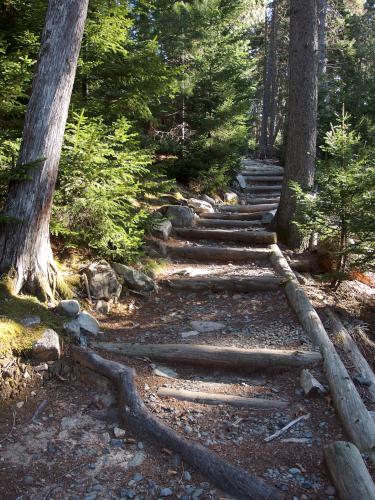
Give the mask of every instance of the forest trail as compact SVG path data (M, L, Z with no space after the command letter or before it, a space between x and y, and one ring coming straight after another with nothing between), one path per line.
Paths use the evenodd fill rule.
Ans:
M244 161L242 174L247 183L240 206L222 205L214 214L202 215L194 229L178 230L175 239L168 241L167 251L172 259L159 276L159 293L147 298L137 297L120 305L110 316L100 318L105 334L95 348L104 357L115 359L135 368L137 388L147 407L164 422L180 434L213 450L229 462L257 475L270 485L276 486L284 499L335 499L335 492L323 462L322 447L344 435L329 399L318 393L306 397L300 385L300 369L307 366L318 380L325 383L317 349L313 347L289 305L270 261L270 245L276 237L262 221L268 210L277 208L279 190L267 188L282 180L282 167ZM11 473L20 479L10 486L11 494L3 498L42 499L173 498L228 498L197 471L185 464L178 455L160 447L151 446L124 428L118 418L116 396L102 377L88 377L84 371L77 378L77 368L67 368L69 382L59 379L46 384L21 412L11 442L3 442L2 475ZM241 355L260 349L273 350L275 356L259 355L243 362ZM273 440L268 438L298 417L299 421ZM49 402L38 418L31 418L40 401ZM160 344L161 352L155 354L149 344ZM123 344L133 344L133 352Z

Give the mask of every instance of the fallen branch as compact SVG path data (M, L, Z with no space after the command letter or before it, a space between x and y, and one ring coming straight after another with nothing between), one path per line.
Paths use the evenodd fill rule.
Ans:
M301 416L290 422L281 429L276 432L270 436L266 437L264 440L265 442L269 442L273 440L283 434L290 428L302 420L306 420L310 418L310 414L306 414Z
M145 405L137 392L134 380L135 373L133 369L119 363L107 360L84 348L72 347L71 351L73 359L88 368L108 378L115 383L119 392L120 410L121 417L129 428L143 439L147 438L158 445L168 448L179 454L184 461L194 467L211 481L215 486L239 499L268 500L281 498L276 489L270 486L255 476L226 462L215 453L200 445L181 436L152 414Z
M326 446L324 449L325 458L333 480L334 484L337 489L340 500L375 500L375 486L359 451L356 446L348 442L339 441Z
M353 364L354 367L362 379L366 381L366 387L373 403L375 400L375 375L371 368L347 330L338 317L331 309L327 308L325 311L329 319L331 325L335 340L344 350Z
M137 344L100 342L91 344L95 347L129 357L144 357L160 361L170 362L174 364L179 363L207 367L212 367L237 371L252 372L259 369L280 367L297 368L318 363L321 359L319 352L263 349L243 349L228 347L221 347L209 345L181 344Z
M184 401L188 401L197 403L213 405L227 404L236 407L242 407L256 409L270 409L274 408L279 409L285 408L289 405L286 401L255 398L249 398L241 396L224 394L183 390L183 389L168 388L160 387L157 392L158 396L166 398L172 398Z
M315 345L319 347L322 353L325 373L328 381L333 401L346 432L361 451L369 452L375 460L375 425L345 367L337 353L318 315L304 291L300 285L277 244L272 246L271 261L276 271L287 280L285 287L286 296L297 315L305 331Z

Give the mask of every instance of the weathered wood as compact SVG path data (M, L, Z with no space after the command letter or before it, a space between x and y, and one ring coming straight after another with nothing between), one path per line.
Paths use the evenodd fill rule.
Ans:
M208 213L204 213L200 214L200 219L215 219L219 218L222 220L239 220L246 221L259 220L262 216L262 215L267 213L267 211L262 210L249 213L235 213L237 212L229 213L222 212Z
M157 395L161 397L178 399L178 400L194 402L203 404L216 405L227 404L231 406L258 409L282 409L287 407L288 403L284 401L258 398L249 398L241 396L206 392L191 391L180 389L160 387L157 392Z
M255 476L223 460L220 456L197 443L186 439L174 431L152 413L146 406L138 394L134 380L135 374L134 370L122 364L104 359L91 351L77 347L72 347L71 352L74 360L84 366L110 379L115 385L119 393L120 415L126 426L134 432L141 439L148 439L158 445L176 452L184 461L197 469L200 473L208 478L215 486L238 499L251 500L275 500L281 497L273 487L268 485Z
M215 240L261 244L270 244L276 242L276 234L268 231L252 231L236 230L214 229L205 229L183 228L175 228L174 230L177 235L188 240L194 240L198 239L205 240Z
M375 376L373 371L351 336L338 317L330 308L326 308L325 311L329 319L331 325L335 343L342 347L353 364L356 371L366 382L366 388L372 401L375 402Z
M237 220L227 220L218 218L216 219L200 219L196 221L196 225L206 227L211 227L218 228L222 227L233 228L243 228L258 227L262 225L260 220L245 221Z
M264 248L255 249L230 247L212 246L205 245L207 246L199 245L201 246L186 246L178 247L166 246L168 255L174 258L191 259L201 261L213 261L236 262L247 262L253 260L268 260L271 254L271 250Z
M312 391L318 391L322 394L326 393L325 389L319 381L313 376L309 370L305 369L304 368L301 372L300 379L300 384L302 388L304 391L305 395L307 395Z
M245 192L258 191L281 191L282 187L282 185L250 185L252 186L248 186L245 188Z
M277 203L272 203L270 204L259 204L258 206L250 205L219 205L216 207L219 211L228 212L249 213L263 211L269 211L275 209L277 209L278 205Z
M49 226L53 197L65 127L88 6L88 0L49 0L39 55L24 124L21 147L16 167L27 175L21 180L15 171L13 179L9 184L7 198L2 215L10 219L0 227L0 274L13 270L13 292L18 293L23 289L44 299L53 299L57 268L54 262L50 242Z
M344 427L348 435L361 451L366 451L373 455L375 451L375 425L340 358L337 353L319 317L307 296L297 280L288 263L277 245L272 245L271 261L276 271L287 280L285 287L285 292L289 301L296 313L307 334L315 345L319 347L323 356L323 364L334 404Z
M321 355L317 352L308 351L265 349L244 349L207 345L185 344L145 344L111 343L101 342L92 344L97 348L131 357L143 357L175 364L186 364L194 366L213 367L235 371L252 372L260 369L280 367L289 368L297 368L315 364L321 362Z
M247 173L243 174L245 181L250 182L282 182L283 178L283 176L268 175L261 174L263 173L257 175L253 174L252 174Z
M338 441L329 445L324 448L325 459L332 477L333 481L338 493L340 500L375 500L375 485L368 471L360 453L357 447L349 442Z
M207 276L208 277L183 279L181 278L174 279L167 282L170 287L188 292L195 291L209 290L215 292L227 291L238 292L247 292L262 291L277 290L283 283L282 279L271 276L262 276L250 278L247 278L239 276L218 278Z
M276 204L278 205L279 200L279 196L275 197L268 196L270 197L261 197L263 198L257 197L248 197L247 202L250 205L252 205L257 206L255 205L261 206L269 204L269 205Z

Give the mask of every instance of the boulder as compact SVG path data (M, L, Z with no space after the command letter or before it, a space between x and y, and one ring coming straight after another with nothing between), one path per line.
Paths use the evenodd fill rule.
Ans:
M239 202L238 196L236 193L232 192L226 192L224 195L224 201L231 204L238 204Z
M58 311L62 312L64 314L69 317L74 318L79 314L80 310L80 306L78 301L76 300L61 300L58 305L57 307Z
M247 186L246 181L243 175L241 174L237 174L236 179L239 185L242 189L245 189Z
M170 220L164 220L157 223L153 226L152 233L155 237L165 240L168 240L171 234L172 230L172 224Z
M80 329L84 331L84 333L87 333L93 335L97 335L100 331L100 327L98 322L93 316L88 313L84 311L78 315L77 320L80 326Z
M216 204L215 200L211 197L205 194L203 196L202 194L202 199L208 203L212 206L215 206Z
M270 224L272 221L276 213L276 209L274 210L269 211L264 214L263 215L261 221L264 224Z
M214 210L211 204L205 201L194 198L189 198L188 203L188 205L192 207L198 215L202 213L212 213L215 211Z
M93 263L84 270L85 275L86 274L91 295L93 299L108 299L113 298L117 299L121 293L122 287L117 278L116 273L107 261L101 259L101 261Z
M80 334L80 331L81 327L79 322L75 319L72 320L63 324L63 327L66 333L70 336L74 338L79 338Z
M46 329L38 340L33 343L32 348L32 357L39 361L54 361L60 358L61 352L59 337L55 331L51 329Z
M194 211L190 207L184 206L172 205L167 208L166 214L171 221L173 227L190 227L194 224L195 216Z
M134 269L128 266L118 263L112 263L113 267L117 274L122 277L129 289L144 293L147 293L155 291L157 287L154 281L148 276L144 273Z

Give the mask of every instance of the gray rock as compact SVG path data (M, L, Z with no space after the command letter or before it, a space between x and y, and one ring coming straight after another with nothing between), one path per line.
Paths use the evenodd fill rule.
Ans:
M24 484L27 486L29 486L33 485L34 481L33 477L28 475L24 477Z
M301 470L300 472L300 469L296 468L291 468L287 471L291 474L294 475L300 474Z
M60 358L61 351L60 346L59 336L55 331L51 329L46 329L43 333L39 339L33 343L32 350L32 357L37 360L42 361L54 361Z
M196 331L197 330L193 330L191 331L181 332L181 336L182 338L186 338L193 337L199 335L200 332Z
M207 321L198 320L194 321L191 321L190 324L193 329L201 333L206 333L220 330L224 328L225 328L225 324L219 322Z
M20 322L23 326L28 327L32 327L37 325L41 323L41 319L39 316L35 316L31 315L30 316L26 316L20 319Z
M118 263L113 263L113 267L117 274L123 278L126 284L130 289L141 292L147 293L155 291L157 287L154 281L148 276L144 273L134 269L128 266Z
M160 377L171 378L178 378L178 374L173 370L167 367L161 366L157 366L157 367L153 369L153 374Z
M262 216L261 221L264 224L270 224L272 221L276 213L276 209L267 212Z
M110 302L102 299L99 299L96 304L95 307L96 311L97 311L102 314L108 314L110 311Z
M77 320L79 324L81 329L86 333L93 335L97 335L100 331L100 327L98 321L91 315L85 311L83 311L78 315Z
M211 197L206 194L204 194L203 196L202 194L202 199L210 204L210 205L215 206L216 204L215 200Z
M182 478L185 481L191 481L191 475L188 471L184 471Z
M211 204L206 201L194 198L189 198L188 201L188 205L194 209L194 211L198 214L207 213L211 213L215 212Z
M141 465L144 461L146 457L146 454L143 452L145 451L139 450L141 451L137 451L129 462L129 464L128 462L129 467L137 467Z
M224 201L231 204L237 204L239 200L237 194L233 192L226 192L224 195Z
M172 205L168 207L166 214L171 221L171 222L174 227L191 227L193 224L195 219L195 215L193 211L190 207L184 206Z
M79 314L80 310L80 305L78 301L76 300L61 300L58 305L57 309L64 314L69 317L74 318Z
M172 224L170 220L164 220L159 222L153 226L152 233L154 236L163 240L168 240L171 234L173 229Z
M172 496L173 494L173 490L170 488L162 488L160 491L160 495L161 497L165 497Z
M244 189L247 187L246 181L243 175L241 174L237 174L236 179L241 188Z
M121 489L120 492L120 497L123 498L134 498L136 494L134 490L130 489Z
M121 293L122 287L117 278L116 272L114 270L105 260L101 260L101 261L93 263L84 270L85 275L87 276L88 284L92 298L97 299L109 299L113 298L117 300Z
M115 427L113 430L114 436L117 438L122 438L124 437L126 433L125 430L118 427Z
M76 320L74 319L70 321L63 324L64 329L67 334L74 338L79 338L80 334L80 323Z

